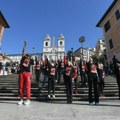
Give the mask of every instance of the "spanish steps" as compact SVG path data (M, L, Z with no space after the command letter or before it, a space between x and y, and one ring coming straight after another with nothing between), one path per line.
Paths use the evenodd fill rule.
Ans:
M20 98L19 99L18 82L18 74L12 74L14 75L0 76L0 100L19 100ZM105 79L104 96L102 96L101 95L100 100L117 100L119 99L118 94L118 88L115 77L107 76L106 75ZM47 97L48 93L47 88L47 84L46 82L46 86L39 94L39 90L36 83L35 79L32 79L31 94L31 100L43 101L47 101L48 99ZM66 101L66 92L65 85L63 84L57 85L56 83L55 90L55 96L57 96L53 99L50 100L54 101ZM82 87L78 86L78 92L77 94L73 94L73 101L87 101L88 99L88 87ZM42 84L42 79L41 82Z

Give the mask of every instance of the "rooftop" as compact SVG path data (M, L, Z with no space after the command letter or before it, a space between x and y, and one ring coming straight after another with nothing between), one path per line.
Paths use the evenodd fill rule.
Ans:
M0 24L1 24L6 28L10 28L10 27L6 20L1 11L0 12Z
M112 9L117 2L119 0L114 0L110 6L104 14L100 20L97 24L96 27L100 27L101 22L103 21L108 14Z

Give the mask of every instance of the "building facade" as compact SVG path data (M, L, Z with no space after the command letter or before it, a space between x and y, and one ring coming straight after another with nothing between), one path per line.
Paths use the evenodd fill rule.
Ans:
M106 48L104 39L102 38L101 38L97 41L95 51L95 56L99 59L103 53L104 53Z
M4 63L9 62L16 62L20 63L21 57L22 59L22 54L7 54L3 56L7 57L6 58L4 61ZM38 59L42 59L42 53L34 53L36 54L31 54L32 59L35 60L36 56Z
M96 26L99 27L101 27L103 31L104 38L106 46L106 50L107 58L108 63L111 63L109 62L113 60L112 59L114 56L114 54L119 61L120 59L120 0L114 0L113 2L102 17Z
M78 60L82 59L88 61L89 61L89 57L94 55L94 49L89 48L85 49L87 48L81 48L80 46L80 48L76 50L73 54L74 55L76 60Z
M5 28L9 28L9 26L1 11L0 12L0 75L4 75L3 74L2 70L3 72L2 68L3 70L2 65L4 64L4 60L9 60L2 54L1 47L2 43L2 39L4 31Z
M46 57L50 60L54 60L57 61L59 59L63 59L63 58L65 54L65 39L63 35L62 34L58 37L57 44L56 46L55 44L55 40L54 36L51 40L51 37L47 34L44 39L43 46L43 56L48 56Z
M4 31L5 28L9 28L9 26L1 11L0 12L0 54L1 52L2 39Z

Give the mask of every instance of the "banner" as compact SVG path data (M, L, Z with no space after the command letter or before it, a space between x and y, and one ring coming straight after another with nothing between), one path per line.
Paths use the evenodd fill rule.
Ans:
M64 64L66 64L67 60L66 56L65 54L63 58Z

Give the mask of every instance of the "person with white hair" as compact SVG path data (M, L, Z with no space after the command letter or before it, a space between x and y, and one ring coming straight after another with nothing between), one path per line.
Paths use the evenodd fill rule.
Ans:
M104 79L105 75L104 68L103 64L100 62L99 61L97 68L98 75L99 79L99 93L100 95L98 96L104 96L103 93L104 86L105 82L104 84Z
M67 103L70 104L72 103L72 96L73 84L72 86L74 79L74 69L72 64L69 60L65 66L64 70L64 74L66 89L67 99Z

